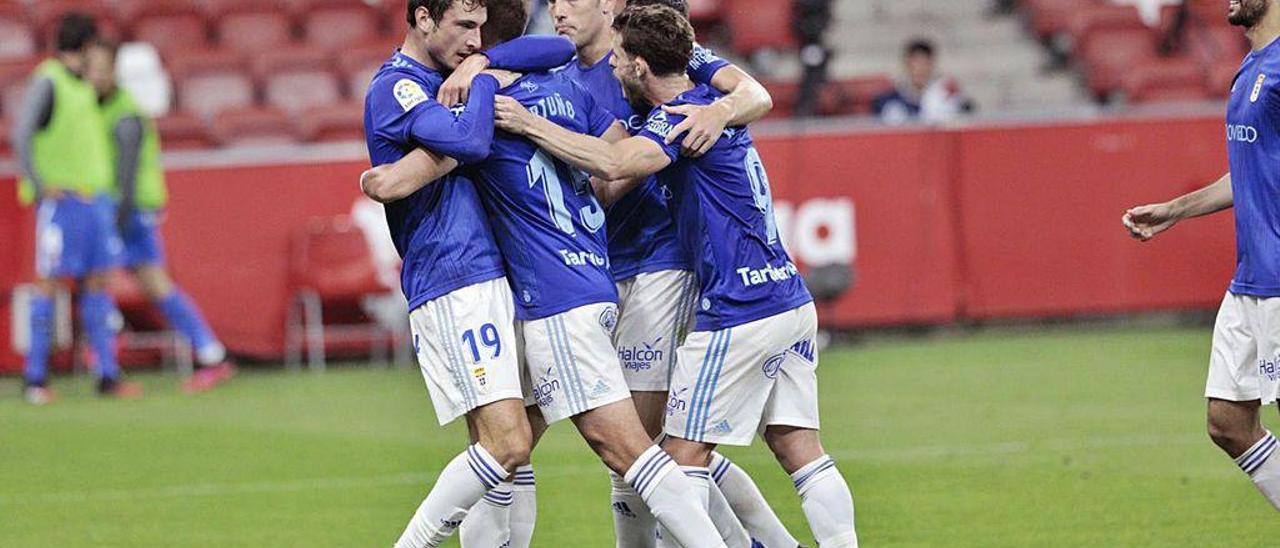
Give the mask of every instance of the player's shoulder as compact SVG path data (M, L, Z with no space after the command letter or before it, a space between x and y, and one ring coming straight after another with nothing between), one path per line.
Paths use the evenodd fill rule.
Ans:
M695 42L692 49L689 65L689 69L696 70L708 65L719 65L728 64L728 62L719 56L712 50Z
M380 67L373 77L367 92L370 98L379 98L383 100L393 99L406 110L432 96L443 82L443 78L438 74L415 63L397 52Z

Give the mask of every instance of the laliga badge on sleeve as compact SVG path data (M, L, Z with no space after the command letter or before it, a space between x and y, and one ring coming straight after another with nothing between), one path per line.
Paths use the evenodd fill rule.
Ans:
M402 79L397 82L393 88L393 92L397 101L406 112L410 110L414 107L428 100L428 97L419 84L409 79Z

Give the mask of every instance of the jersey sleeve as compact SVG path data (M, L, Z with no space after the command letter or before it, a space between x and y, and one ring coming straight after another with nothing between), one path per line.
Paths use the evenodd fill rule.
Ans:
M670 144L666 143L666 139L671 130L685 118L683 115L670 114L664 111L659 107L652 111L647 119L644 127L637 135L651 140L658 144L673 163L679 160L681 148L679 140Z
M393 142L406 146L420 146L453 158L465 164L479 161L488 155L492 141L494 98L498 83L491 75L480 75L474 81L466 106L457 116L430 96L429 89L423 81L407 74L398 73L376 80L371 87L369 106L373 114L374 131Z
M708 49L695 42L687 71L688 76L696 83L710 85L711 81L719 70L731 64Z
M535 72L548 71L563 66L573 59L576 50L571 40L558 36L527 35L494 46L483 52L489 59L491 68L511 70L518 72Z

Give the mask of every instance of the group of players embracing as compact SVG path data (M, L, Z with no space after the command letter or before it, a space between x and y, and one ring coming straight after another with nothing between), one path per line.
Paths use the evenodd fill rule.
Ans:
M801 544L785 529L747 473L713 450L718 444L749 445L758 433L793 479L814 537L822 548L857 546L851 490L819 441L815 306L779 238L766 171L746 125L770 111L770 97L753 78L696 44L683 0L552 0L548 5L559 36L522 36L527 18L524 0L409 0L405 42L375 75L365 101L365 129L372 165L360 181L365 194L385 204L390 231L403 260L402 278L419 362L441 425L465 416L472 444L446 465L398 541L397 547L437 546L460 528L463 547L528 547L535 523L535 475L529 457L549 424L568 418L610 471L617 546L741 547L794 548Z

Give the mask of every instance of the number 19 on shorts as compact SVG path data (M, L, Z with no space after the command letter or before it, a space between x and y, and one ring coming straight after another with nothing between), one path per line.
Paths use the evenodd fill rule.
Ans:
M462 333L462 341L466 350L470 352L473 363L480 363L482 358L486 360L495 359L501 355L502 346L497 327L491 323L486 323L478 329L469 329Z

